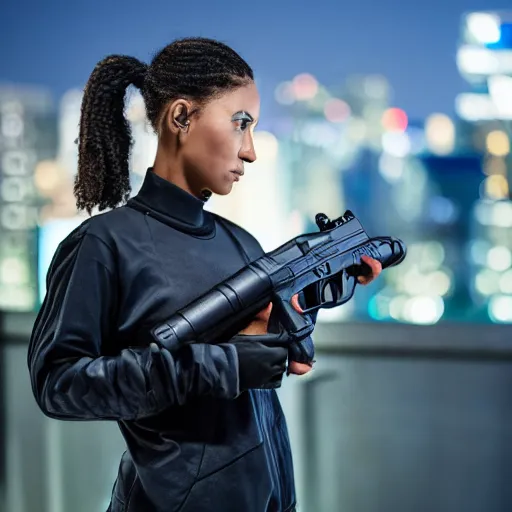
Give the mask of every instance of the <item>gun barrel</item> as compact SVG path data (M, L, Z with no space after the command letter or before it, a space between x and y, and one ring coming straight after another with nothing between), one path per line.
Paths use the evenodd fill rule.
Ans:
M391 237L380 237L380 238L371 239L377 247L379 255L379 259L384 269L397 265L405 259L406 255L406 245L399 239Z
M180 310L167 321L152 330L153 337L163 346L171 350L188 343L217 341L218 336L232 330L231 337L241 329L270 301L273 287L269 276L253 265L249 265L211 290Z

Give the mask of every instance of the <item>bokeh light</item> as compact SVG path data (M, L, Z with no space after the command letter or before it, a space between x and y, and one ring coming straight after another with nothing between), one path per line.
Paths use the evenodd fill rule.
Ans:
M427 144L430 151L438 155L447 155L453 152L455 145L455 127L454 123L447 115L436 113L427 117L425 124L425 132Z
M293 91L296 99L299 100L308 100L313 98L317 93L319 89L319 85L317 79L312 75L308 73L301 73L294 78L292 82Z
M408 136L406 133L390 131L383 134L382 137L382 147L385 152L393 156L400 157L404 157L410 153L411 147L410 141Z
M328 121L336 123L340 123L346 121L349 117L351 113L350 106L344 101L337 98L333 98L328 100L325 104L324 108L324 112L325 116Z
M493 321L503 323L508 323L512 322L512 296L500 295L496 295L490 299L488 306L489 315Z
M403 132L407 129L408 123L408 117L405 111L399 108L389 108L384 112L382 116L381 121L383 128L387 131L394 131Z
M291 81L285 81L280 84L276 87L274 95L277 102L282 105L291 105L296 101L293 84Z
M277 156L279 148L279 143L275 135L270 132L261 130L262 131L255 131L254 136L254 144L257 158L262 159L268 160L275 159Z
M500 175L491 175L486 178L484 182L484 196L494 200L498 200L507 198L509 194L509 185L507 180L504 176Z
M473 37L475 38L476 42L486 44L495 43L499 41L501 36L500 23L499 18L495 15L488 13L483 13L475 12L477 13L472 13L467 16L467 27Z
M493 131L489 132L486 138L486 146L487 150L491 155L498 156L506 156L510 151L510 142L508 136L504 131L498 130ZM512 103L512 96L510 100Z
M57 192L62 185L65 179L66 172L56 161L50 160L43 160L38 163L34 172L34 182L40 194L44 197L50 197Z

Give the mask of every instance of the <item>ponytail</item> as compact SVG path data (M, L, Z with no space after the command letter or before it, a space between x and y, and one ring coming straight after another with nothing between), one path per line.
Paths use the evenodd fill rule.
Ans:
M74 185L74 192L78 210L86 210L90 215L93 207L98 207L100 211L109 208L115 208L118 204L127 200L131 191L129 176L129 158L132 142L130 126L124 114L126 90L130 84L142 90L148 66L133 57L117 55L111 55L99 62L90 76L85 88L81 108L80 126L78 144L79 149L78 170Z

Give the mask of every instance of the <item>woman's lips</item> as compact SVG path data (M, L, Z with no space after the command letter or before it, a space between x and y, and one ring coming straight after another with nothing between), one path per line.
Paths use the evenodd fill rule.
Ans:
M242 171L235 170L230 172L235 176L235 181L239 181L240 177L243 176L244 172Z

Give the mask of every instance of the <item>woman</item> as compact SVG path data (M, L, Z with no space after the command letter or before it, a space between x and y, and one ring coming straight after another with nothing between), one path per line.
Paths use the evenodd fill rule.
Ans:
M304 373L311 368L312 342L309 336L291 343L285 337L266 333L271 304L240 334L221 344L192 344L172 353L146 339L150 328L264 253L258 242L242 228L203 209L204 202L212 193L226 195L244 174L244 163L255 161L252 133L259 116L260 101L250 66L228 46L209 39L189 38L176 41L159 52L149 66L127 56L109 56L98 64L91 75L84 91L79 136L79 167L74 189L79 210L112 209L87 219L59 245L48 273L47 294L33 329L28 360L35 398L44 413L53 418L71 420L117 420L128 447L121 461L109 508L110 512L292 511L295 507L293 471L286 423L274 388L279 387L288 360L288 372ZM131 136L123 114L125 90L131 83L142 91L149 120L159 139L153 167L148 170L139 194L130 199L128 166ZM360 282L369 283L381 270L378 261L366 260L372 272ZM293 298L295 308L301 312L297 297Z

